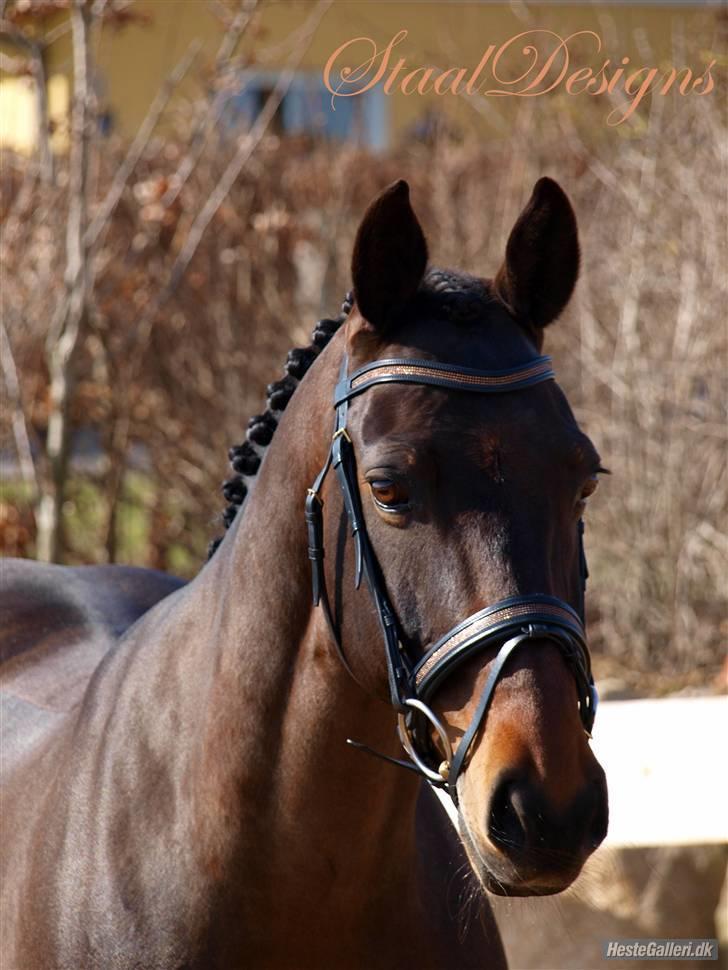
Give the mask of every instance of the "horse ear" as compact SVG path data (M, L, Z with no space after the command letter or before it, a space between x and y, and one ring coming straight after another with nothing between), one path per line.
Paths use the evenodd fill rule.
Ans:
M518 320L527 327L539 330L554 320L562 311L571 297L578 275L580 258L577 226L574 212L566 194L556 182L544 176L535 184L531 198L515 223L508 240L505 260L494 281L496 293Z
M356 305L369 330L383 332L394 316L416 292L424 275L427 263L427 246L424 234L410 203L408 183L400 179L388 187L370 204L358 229L352 257L352 275Z

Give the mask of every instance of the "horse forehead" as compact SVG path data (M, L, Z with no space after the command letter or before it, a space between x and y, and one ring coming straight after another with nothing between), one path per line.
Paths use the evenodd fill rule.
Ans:
M578 461L580 455L588 449L588 441L579 428L564 396L552 381L519 392L485 395L447 390L424 385L396 384L379 385L369 389L354 405L351 422L359 431L365 448L389 440L416 449L435 444L448 451L461 449L472 458L480 458L488 464L500 452L513 456L553 456L568 461Z
M458 430L475 432L500 420L507 421L509 415L524 407L518 394L479 395L440 390L432 387L396 384L375 386L353 404L351 423L360 428L365 445L391 434L424 439L444 430L451 434L454 424ZM407 358L443 363L451 366L488 372L524 365L539 355L526 335L499 304L481 304L481 312L467 324L428 315L412 315L396 328L386 346L377 355L380 359ZM545 396L542 392L539 406L552 413L559 404L557 398L545 405ZM532 425L538 421L538 415L530 413L527 424ZM356 360L353 366L360 366L367 361Z
M411 315L392 331L386 352L381 356L392 357L412 357L436 360L447 364L484 370L496 370L523 364L539 354L522 328L516 324L500 304L490 303L481 305L480 312L465 321L441 318L435 315Z

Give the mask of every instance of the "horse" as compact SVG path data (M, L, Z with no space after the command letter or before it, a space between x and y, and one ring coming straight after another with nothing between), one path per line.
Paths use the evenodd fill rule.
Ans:
M577 423L542 351L544 328L560 315L574 290L580 261L576 215L558 183L542 177L509 235L502 267L489 279L429 267L427 242L402 180L374 199L358 227L352 257L352 291L338 317L318 323L311 346L290 352L285 377L268 386L268 409L251 420L244 443L230 451L235 474L226 484L225 536L195 578L187 584L154 571L118 566L74 567L5 561L2 584L2 966L8 970L230 968L504 968L506 961L487 895L547 895L567 888L607 832L605 775L588 745L596 702L583 624L582 515L602 468L596 449Z

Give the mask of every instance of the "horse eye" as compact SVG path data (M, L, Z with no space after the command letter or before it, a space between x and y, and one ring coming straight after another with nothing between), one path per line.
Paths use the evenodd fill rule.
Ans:
M599 483L597 476L595 475L588 479L582 488L580 500L584 501L594 493L598 487Z
M408 503L408 497L402 485L399 483L386 479L372 481L369 483L375 502L380 506L388 510L397 510Z

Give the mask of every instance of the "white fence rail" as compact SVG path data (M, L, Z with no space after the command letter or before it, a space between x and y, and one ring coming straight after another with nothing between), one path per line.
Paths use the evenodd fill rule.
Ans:
M606 771L609 789L610 823L606 844L613 847L634 846L715 844L728 842L728 697L691 697L604 702L597 711L593 745L595 753Z

